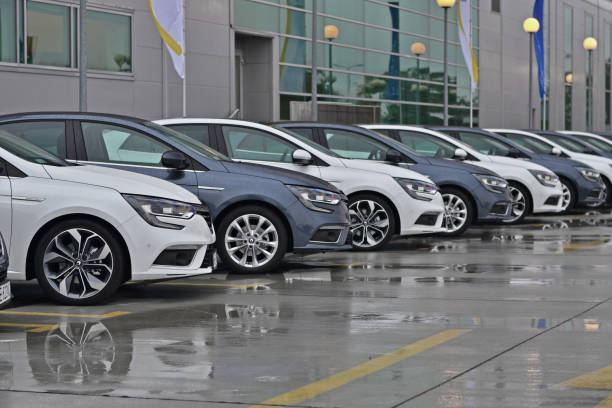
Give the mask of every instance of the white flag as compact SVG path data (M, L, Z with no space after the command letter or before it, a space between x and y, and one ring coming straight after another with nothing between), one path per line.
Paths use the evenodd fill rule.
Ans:
M476 89L479 78L478 63L472 47L471 8L471 0L460 0L458 10L458 33L465 62L471 77L472 90Z
M149 0L149 7L158 30L163 41L165 43L170 54L177 74L183 79L185 78L185 42L184 27L185 23L184 6L184 0Z

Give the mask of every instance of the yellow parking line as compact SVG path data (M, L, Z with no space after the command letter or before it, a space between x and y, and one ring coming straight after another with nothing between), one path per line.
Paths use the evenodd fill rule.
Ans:
M238 289L248 289L254 287L267 285L270 283L259 282L247 284L241 284L219 283L199 283L177 282L164 282L160 283L156 283L155 285L176 286L182 286L205 287L226 287Z
M612 395L611 395L603 401L599 403L596 407L597 408L612 408Z
M46 332L59 327L58 325L38 324L30 324L10 323L0 323L0 327L4 327L25 328L31 328L26 332L39 333Z
M253 406L250 408L265 408L267 404L280 406L298 404L331 390L338 388L346 384L386 368L403 360L449 341L471 331L454 329L444 331L401 348L392 352L373 359L349 369L286 393L272 398L265 401L260 405Z
M34 312L18 311L6 310L8 311L0 311L0 315L13 315L28 316L51 317L70 317L81 318L104 319L111 318L129 314L131 312L119 311L103 314L82 314L60 313Z
M583 242L577 242L564 244L563 247L564 252L571 252L599 248L604 246L610 242L610 239L601 239L597 240Z

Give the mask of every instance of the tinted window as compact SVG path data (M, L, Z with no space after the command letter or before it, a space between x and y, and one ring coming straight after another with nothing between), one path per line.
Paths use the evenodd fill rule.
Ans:
M510 146L492 138L482 134L467 132L457 132L459 139L479 152L487 155L508 156L510 155Z
M181 124L179 125L168 125L166 126L176 131L184 134L210 147L209 127L208 125L190 124Z
M274 162L293 162L293 153L298 147L274 135L260 130L243 127L229 126L223 126L222 130L228 152L231 158L245 160L269 161Z
M87 157L89 161L114 163L119 163L160 166L163 153L172 150L172 149L152 137L131 129L107 124L83 122L81 125Z
M562 136L554 135L548 135L544 135L544 136L557 144L571 151L581 153L585 153L592 149L578 142L566 138Z
M526 135L510 133L501 133L499 134L506 137L513 142L533 152L540 154L552 155L553 146L545 142Z
M610 153L612 152L612 145L609 143L596 138L585 136L580 136L580 138L584 140L587 143L605 152Z
M292 131L312 141L314 141L314 134L313 129L307 128L291 128Z
M387 152L392 149L386 145L366 136L356 133L347 131L332 129L325 129L325 137L327 141L329 149L340 156L345 158L354 159L385 160Z
M429 134L417 132L400 130L398 132L401 143L405 145L412 150L423 156L447 159L453 159L457 147L453 144Z
M4 131L0 131L0 148L4 149L8 152L18 157L27 161L39 164L57 166L67 166L68 164L55 156L51 155L46 151L32 144L13 134Z
M36 146L45 150L55 156L66 159L66 148L65 125L65 121L33 121L31 122L19 122L0 125L0 129L22 138Z

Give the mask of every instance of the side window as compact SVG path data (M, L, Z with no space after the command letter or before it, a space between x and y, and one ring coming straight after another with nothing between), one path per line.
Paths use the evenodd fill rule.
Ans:
M406 131L399 130L399 134L400 142L408 146L412 150L423 156L427 157L449 159L453 158L456 149L454 145L445 141L429 135L416 132Z
M245 160L269 161L274 162L293 162L293 153L298 147L276 136L260 130L242 127L228 126L223 126L222 130L228 152L231 158Z
M503 143L479 134L467 132L458 132L459 139L481 153L488 155L492 155L507 156L510 150L508 146Z
M314 136L313 129L309 128L291 128L288 130L290 130L302 136L307 138L312 141L314 141Z
M333 129L325 129L325 136L330 150L342 157L352 159L356 159L385 160L387 151L391 149L382 143L363 135L356 133Z
M187 124L181 124L179 125L168 125L168 127L176 131L184 134L199 142L204 144L210 146L209 125Z
M96 123L90 122L82 122L81 127L88 161L115 163L134 164L154 166L161 166L161 158L164 153L173 149L151 137L134 130L109 124Z
M24 139L33 144L62 159L66 159L66 126L64 121L33 121L29 122L20 122L4 124L0 125L0 129L7 132Z

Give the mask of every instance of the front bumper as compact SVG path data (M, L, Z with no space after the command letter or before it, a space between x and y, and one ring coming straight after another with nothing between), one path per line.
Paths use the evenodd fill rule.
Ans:
M313 211L307 208L301 203L297 201L288 208L287 214L290 221L293 234L293 252L299 253L328 251L347 250L352 248L350 237L349 224L349 210L345 202L336 206L328 206L324 207L334 211L331 213L326 213Z
M405 236L445 232L446 230L442 225L445 213L445 208L442 197L440 193L436 194L431 201L422 201L411 198L407 193L403 192L403 196L399 197L395 197L394 203L398 203L398 210L400 218L400 235Z
M584 182L579 185L578 192L578 196L577 205L582 206L596 206L601 204L604 202L606 195L605 191L606 187L604 183Z
M211 273L213 269L211 265L205 265L205 257L210 248L214 250L215 235L208 226L206 220L199 214L188 220L164 219L163 221L184 225L182 230L173 230L154 227L145 222L140 216L133 217L127 222L121 226L122 234L126 241L130 253L132 270L131 280L135 281L169 279L194 276Z
M562 204L562 199L563 192L560 184L554 187L549 187L538 184L538 188L532 189L531 193L533 202L533 213L555 213L563 211Z

